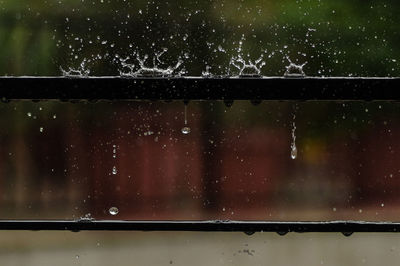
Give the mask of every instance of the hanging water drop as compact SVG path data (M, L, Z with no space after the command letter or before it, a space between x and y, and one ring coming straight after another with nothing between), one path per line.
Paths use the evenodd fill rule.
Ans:
M186 135L190 133L191 131L190 127L187 126L187 106L185 103L184 110L184 126L181 130L182 134L185 134Z
M296 134L295 136L296 127L295 120L296 116L294 112L293 116L292 129L292 134L291 132L292 137L291 150L291 159L296 159L297 157L297 153L298 153L296 145Z
M114 216L118 214L119 212L118 208L116 207L112 207L109 209L109 213Z

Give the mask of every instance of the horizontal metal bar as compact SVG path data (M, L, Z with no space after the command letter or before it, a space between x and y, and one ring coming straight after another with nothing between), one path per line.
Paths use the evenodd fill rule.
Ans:
M348 235L354 232L400 232L400 223L396 222L375 222L353 221L338 221L316 222L286 222L264 221L132 221L110 220L79 220L75 221L63 220L0 220L0 230L46 230L93 231L193 231L216 232L243 232L250 234L257 232L276 232L283 234L290 232L341 232Z
M225 78L179 77L149 77L135 78L113 77L91 77L83 78L61 77L0 77L0 98L4 101L16 99L28 99L37 100L52 99L71 100L75 99L98 100L132 100L136 99L161 100L400 100L400 78L357 78L339 77L331 78L309 77L247 77Z

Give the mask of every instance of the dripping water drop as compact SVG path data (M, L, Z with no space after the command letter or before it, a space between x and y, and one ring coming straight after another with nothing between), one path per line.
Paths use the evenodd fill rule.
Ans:
M184 126L181 130L182 134L185 134L186 135L190 133L191 131L190 127L187 126L187 106L185 103L184 110Z
M293 115L292 131L291 136L292 134L291 152L290 155L293 160L297 158L298 151L296 145L296 137L295 133L296 129L295 119L296 117L294 113Z

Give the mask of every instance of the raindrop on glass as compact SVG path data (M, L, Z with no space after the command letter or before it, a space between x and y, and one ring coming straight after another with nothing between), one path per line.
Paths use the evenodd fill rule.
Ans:
M114 216L118 214L119 212L118 208L116 207L112 207L109 209L109 213Z

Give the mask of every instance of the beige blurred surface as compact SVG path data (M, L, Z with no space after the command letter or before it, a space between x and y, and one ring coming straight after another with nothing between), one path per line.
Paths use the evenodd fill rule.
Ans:
M397 265L400 258L400 234L355 233L350 237L345 237L339 233L306 233L302 234L290 233L285 236L280 236L275 233L257 233L251 236L240 233L193 233L159 232L146 233L142 232L82 232L78 233L64 232L1 232L0 243L0 265L9 266L27 265L31 266L74 265L100 266L105 265L222 265L360 265Z

